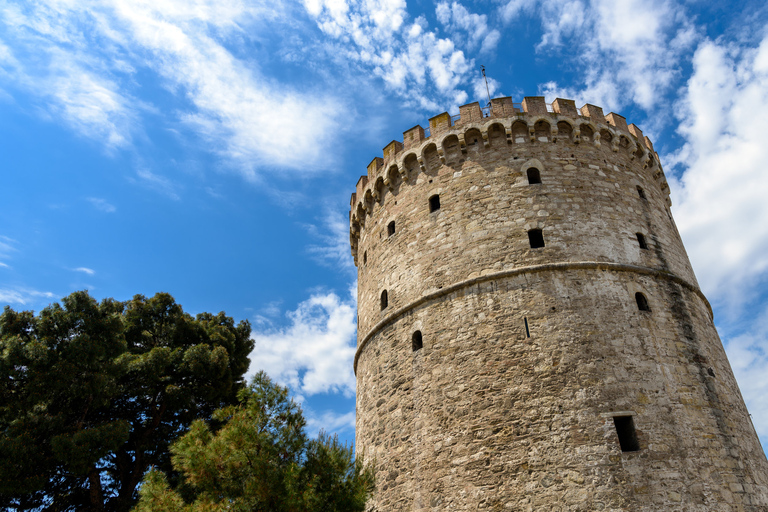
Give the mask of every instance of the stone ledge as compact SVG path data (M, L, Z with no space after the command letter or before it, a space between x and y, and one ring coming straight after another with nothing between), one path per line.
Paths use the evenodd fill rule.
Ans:
M356 375L359 358L363 350L372 337L388 325L415 308L429 301L434 300L465 288L488 281L507 278L525 274L547 271L590 270L608 270L616 272L630 272L662 278L672 281L686 288L699 296L704 303L709 313L711 319L713 319L713 312L710 304L699 288L671 272L636 265L608 262L563 262L528 266L486 274L462 281L426 294L393 312L374 326L361 340L357 348L354 360L354 371Z

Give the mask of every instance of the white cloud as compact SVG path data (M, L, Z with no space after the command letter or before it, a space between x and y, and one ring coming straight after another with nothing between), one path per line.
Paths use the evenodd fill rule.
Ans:
M6 268L10 268L9 265L6 264L2 262L0 262L0 267Z
M0 235L0 257L8 258L11 253L18 251L14 246L17 242L13 239L2 235Z
M670 180L675 218L705 293L713 297L714 302L737 306L750 298L758 285L765 282L768 260L768 176L765 172L768 150L763 134L768 133L768 36L757 48L740 50L710 42L701 44L693 58L694 72L687 84L678 114L681 120L679 131L686 143L670 160L683 172L679 181Z
M455 26L458 44L452 40L438 35L438 31L429 29L426 19L422 15L409 23L404 0L383 1L375 0L305 0L304 6L323 32L338 42L327 52L339 55L353 61L382 79L389 89L405 99L407 106L435 112L442 108L454 111L459 103L467 98L463 88L471 77L474 61L466 58L464 50L480 45L489 51L496 47L499 35L487 27L485 17L472 14L457 4L457 18L450 14L451 26Z
M307 428L311 436L316 436L319 431L322 430L330 434L342 432L354 432L355 426L355 410L344 413L339 413L332 411L325 411L319 414L305 407L304 411L307 422Z
M340 392L352 397L355 390L355 379L352 366L355 351L356 317L356 305L353 297L345 301L332 293L314 295L300 304L296 310L286 313L291 324L284 328L251 333L256 345L251 355L250 375L262 369L274 379L298 393L310 395L321 393Z
M500 38L499 30L489 28L487 15L481 15L474 13L470 13L466 7L455 1L450 3L446 2L439 2L436 7L436 15L439 21L452 36L454 43L458 45L466 45L468 50L474 50L480 47L480 54L487 53L495 49Z
M179 186L167 178L154 173L146 168L139 168L136 172L139 179L131 179L130 181L140 184L168 197L173 200L181 200L178 191Z
M93 205L93 207L100 211L107 213L113 213L117 211L116 207L104 199L100 198L90 197L86 200Z
M341 212L329 209L321 220L321 225L305 224L304 226L313 237L320 240L321 244L310 244L307 251L322 263L336 268L355 272L355 266L350 252L349 231L349 222Z
M88 275L94 275L95 271L92 269L85 267L79 267L77 268L71 269L76 272L80 272L84 273Z
M742 394L749 410L753 417L753 423L760 437L768 437L768 401L764 400L768 393L768 377L765 372L768 367L768 310L763 310L750 325L744 333L729 338L724 341L729 361L738 382Z
M581 84L565 87L552 82L543 85L540 92L574 99L578 102L598 104L607 110L617 110L632 101L647 111L654 109L661 98L673 88L681 77L680 72L681 60L689 58L690 51L699 37L685 12L685 6L666 0L630 0L619 2L608 0L540 0L538 12L544 33L537 49L542 52L562 52L580 66ZM530 4L515 1L502 7L503 18L511 22L524 10L530 10Z
M329 162L326 149L340 129L340 103L332 94L302 83L300 90L260 76L256 63L238 55L260 36L260 29L270 23L291 23L279 16L287 4L263 2L245 3L238 0L167 0L159 2L140 0L128 3L117 0L49 0L21 7L7 6L0 14L0 25L5 32L0 39L11 42L22 57L10 54L9 46L0 41L0 62L6 64L0 78L26 93L38 96L47 115L65 122L82 135L104 142L108 148L128 147L139 128L140 113L151 112L157 116L161 110L134 98L136 68L153 72L172 93L188 101L168 123L182 122L209 143L209 150L221 154L251 180L270 167L287 167L307 173L319 170L317 165L307 166L306 161ZM385 8L376 22L383 26L393 21Z
M24 306L35 302L42 298L46 299L50 299L55 297L54 293L35 290L23 287L17 287L15 288L0 288L0 304L6 304L10 305L17 304Z

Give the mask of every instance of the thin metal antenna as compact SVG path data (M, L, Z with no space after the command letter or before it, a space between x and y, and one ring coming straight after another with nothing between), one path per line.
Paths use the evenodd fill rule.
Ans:
M483 77L485 81L486 89L487 90L488 102L487 106L490 106L491 102L489 88L484 65L481 65L481 70Z

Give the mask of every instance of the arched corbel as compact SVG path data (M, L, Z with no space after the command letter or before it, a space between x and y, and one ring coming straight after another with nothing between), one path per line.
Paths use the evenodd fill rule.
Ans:
M550 124L550 136L553 143L557 142L558 135L558 131L556 123L552 124Z
M484 148L489 148L490 146L489 137L487 128L483 128L482 130L481 128L481 134L483 141Z
M396 165L397 171L401 178L404 183L408 183L409 182L409 178L407 170L405 166L400 165Z
M506 136L506 139L508 144L512 144L513 142L513 136L512 132L511 123L510 126L506 126L504 127Z
M619 151L620 143L620 137L618 136L614 136L611 142L612 146L612 150L613 152L617 152Z
M438 146L440 147L436 147L438 156L442 164L444 164L447 162L446 161L443 148L442 147L442 143Z
M581 141L580 129L577 127L573 129L572 136L572 142L575 144L579 144Z
M630 151L630 160L634 160L636 156L637 146L634 142L630 142L629 153Z
M534 142L536 141L535 128L533 125L528 125L529 136L530 142Z
M460 148L462 154L466 154L467 153L467 149L465 139L465 135L462 131L462 133L457 134L459 142Z
M417 161L419 165L421 172L426 172L426 169L422 154L417 156Z
M593 142L596 147L601 147L601 143L600 141L601 135L599 131L595 131L593 135Z

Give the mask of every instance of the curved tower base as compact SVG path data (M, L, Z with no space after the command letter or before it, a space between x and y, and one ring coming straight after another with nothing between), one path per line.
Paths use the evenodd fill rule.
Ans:
M711 309L699 289L668 208L668 189L649 141L611 115L604 118L597 107L549 114L522 113L476 120L469 105L455 126L431 123L431 137L409 143L393 147L386 161L375 160L353 198L352 243L359 270L359 333L357 358L357 448L376 464L378 483L369 509L379 511L747 511L768 511L768 466L712 320ZM537 98L522 103L532 110Z

